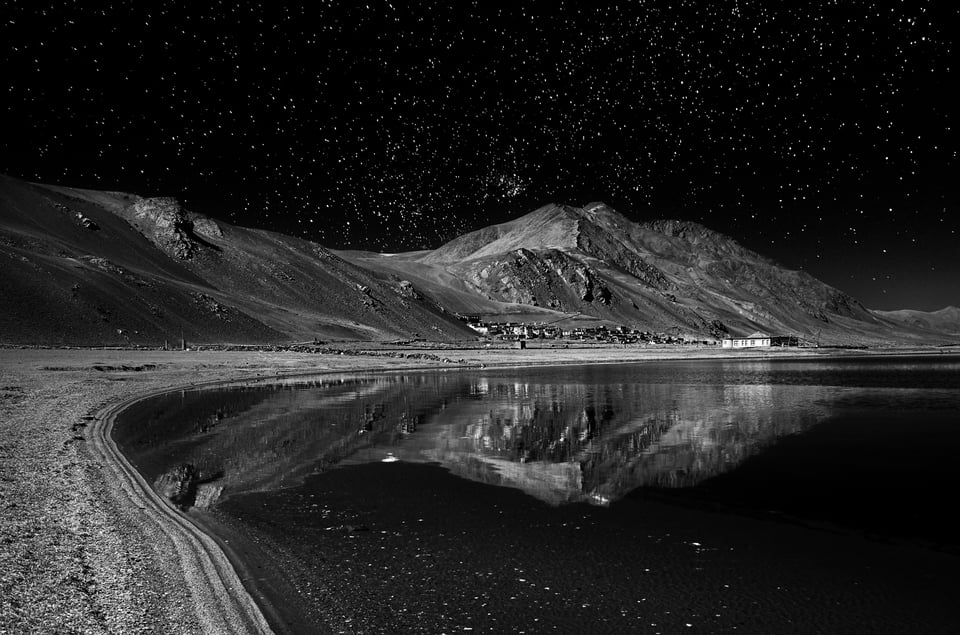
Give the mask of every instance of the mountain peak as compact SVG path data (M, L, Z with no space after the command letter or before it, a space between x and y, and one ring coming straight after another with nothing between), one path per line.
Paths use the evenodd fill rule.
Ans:
M596 202L591 202L583 206L579 211L588 216L611 215L620 215L617 211L603 202L595 201Z
M693 221L667 219L636 223L601 201L593 201L580 208L552 202L512 221L478 229L416 259L417 264L442 268L446 277L464 281L466 288L490 301L529 305L567 312L577 311L622 324L683 328L693 332L719 334L736 330L802 333L832 323L834 316L856 321L871 320L871 315L855 299L800 272L788 270L739 244L736 240Z
M579 223L583 219L582 210L566 205L550 203L512 221L486 227L461 236L425 256L423 262L454 262L485 257L515 251L522 248L533 250L557 249L562 250L576 249Z

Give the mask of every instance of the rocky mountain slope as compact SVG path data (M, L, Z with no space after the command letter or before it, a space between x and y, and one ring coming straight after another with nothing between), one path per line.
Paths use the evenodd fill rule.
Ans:
M450 310L466 313L495 314L511 313L544 320L578 312L601 321L649 330L670 331L695 336L745 335L758 330L776 334L791 334L838 343L854 343L891 340L928 340L931 335L927 327L905 324L871 312L855 299L801 271L790 270L697 223L669 220L635 223L600 202L581 208L551 204L510 222L488 227L462 236L433 251L389 255L344 251L343 256L386 277L405 277L439 299Z
M461 339L471 332L408 282L382 280L314 243L266 231L238 227L188 212L172 199L36 185L0 175L0 343L125 345L179 343L181 332L188 342L227 342L254 343L324 339L372 339L422 337L435 340Z

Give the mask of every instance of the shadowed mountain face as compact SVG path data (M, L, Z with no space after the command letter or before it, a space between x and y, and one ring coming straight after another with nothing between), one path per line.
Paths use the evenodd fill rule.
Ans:
M757 330L843 343L929 338L930 333L916 332L933 326L893 322L864 308L857 300L801 271L789 270L741 246L732 239L693 222L669 220L635 223L600 202L580 208L550 204L514 221L481 229L460 237L433 251L389 255L349 252L343 256L383 274L406 277L431 294L439 296L449 309L466 313L505 313L504 305L524 306L533 314L581 312L601 320L648 330L672 330L704 337L747 334Z
M154 344L179 341L181 331L189 342L271 342L320 339L375 339L418 336L435 340L463 339L470 331L410 285L381 280L317 244L271 232L241 228L190 213L172 199L34 185L0 175L0 343L77 344Z

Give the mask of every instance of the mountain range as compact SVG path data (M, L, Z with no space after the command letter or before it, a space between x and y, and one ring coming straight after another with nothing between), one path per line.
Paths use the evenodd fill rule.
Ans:
M938 312L872 311L847 294L800 271L787 269L724 235L693 222L673 220L634 222L600 202L580 208L550 204L515 220L467 233L433 250L393 254L331 250L313 242L268 231L240 227L188 211L174 199L42 185L0 176L0 344L156 344L164 342L276 343L319 339L348 340L420 339L455 342L476 336L457 316L479 315L488 320L552 322L562 326L607 324L707 339L759 331L846 344L893 342L952 343L960 331L960 311L951 307Z

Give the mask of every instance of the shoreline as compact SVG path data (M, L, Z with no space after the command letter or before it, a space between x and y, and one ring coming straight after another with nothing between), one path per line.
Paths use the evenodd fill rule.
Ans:
M138 630L190 632L269 632L268 622L243 585L232 561L209 535L168 508L119 453L109 436L114 416L130 404L155 394L222 383L273 381L331 373L406 372L578 364L629 363L674 360L791 360L924 354L916 350L873 351L851 350L807 353L771 351L755 354L714 350L699 356L695 350L634 349L611 347L586 349L456 350L466 358L439 365L436 360L378 355L341 355L254 351L191 351L0 349L0 415L3 434L0 449L0 493L4 511L0 520L0 598L0 628L23 633L78 629L94 633ZM442 355L453 350L439 348L426 350ZM928 354L956 354L939 350Z
M221 599L209 592L226 578L235 603L250 602L245 590L229 583L237 576L222 554L203 564L211 547L187 528L171 529L173 521L152 508L144 493L149 488L134 480L104 442L105 421L126 405L151 394L228 381L259 380L321 372L359 372L400 365L377 360L308 355L257 353L177 353L149 351L80 351L0 349L0 567L0 632L254 632L263 632L256 619L219 616Z
M104 467L116 481L130 506L139 508L146 530L155 532L172 545L197 612L197 617L204 631L224 633L270 633L271 629L259 608L242 584L236 570L236 564L229 559L214 539L163 500L125 458L112 438L112 429L117 416L131 405L145 399L179 389L173 387L135 394L106 409L89 429L88 450L93 457L101 460Z

